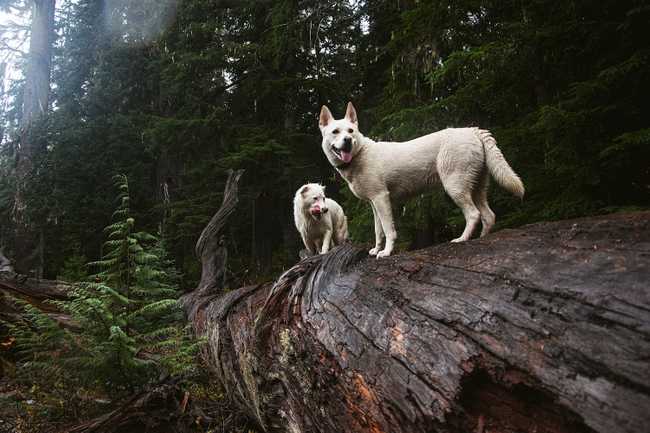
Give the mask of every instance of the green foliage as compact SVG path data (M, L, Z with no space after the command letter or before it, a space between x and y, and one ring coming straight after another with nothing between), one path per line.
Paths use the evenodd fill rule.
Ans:
M88 277L87 266L87 260L85 256L77 254L73 254L66 259L59 275L57 279L69 282L76 282L84 280Z
M45 389L50 385L59 394L80 388L113 399L135 391L167 374L183 375L195 369L194 356L201 342L192 340L184 324L184 318L178 304L178 276L158 239L147 232L135 232L135 223L130 211L130 196L126 176L121 175L114 178L119 192L117 209L113 214L113 222L105 228L106 238L102 260L89 263L88 267L96 271L87 280L76 283L69 293L70 300L52 301L52 306L68 317L63 324L48 313L26 303L20 303L24 313L22 323L9 324L11 335L16 337L18 353L25 361L22 370L23 379L32 381Z

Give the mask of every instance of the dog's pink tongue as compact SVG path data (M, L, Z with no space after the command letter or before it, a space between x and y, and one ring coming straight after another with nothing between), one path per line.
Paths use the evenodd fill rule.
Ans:
M351 161L352 157L351 152L341 151L341 158L343 162L348 163Z

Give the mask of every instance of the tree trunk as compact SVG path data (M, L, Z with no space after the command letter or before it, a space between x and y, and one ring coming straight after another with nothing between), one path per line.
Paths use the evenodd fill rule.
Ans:
M218 296L219 281L209 249L201 249L204 273L198 290L183 299L196 331L209 339L204 355L216 378L265 431L312 432L595 432L645 432L650 421L650 211L530 225L461 244L447 244L377 260L368 256L365 249L347 243L324 255L304 259L273 283L243 288ZM213 231L198 242L214 245L222 230Z
M16 157L16 189L14 205L14 216L16 224L15 255L17 259L16 267L21 273L32 274L41 277L42 266L40 266L42 246L42 234L38 232L28 220L27 215L27 201L25 193L28 180L33 168L33 160L37 150L33 128L46 114L48 106L52 49L54 30L54 18L55 0L33 0L30 46L23 99L23 112L21 120L20 142Z
M33 8L31 28L30 46L23 103L23 115L20 126L25 130L35 120L46 113L48 105L52 47L54 32L54 18L55 0L33 0ZM29 152L29 147L21 143L22 150Z

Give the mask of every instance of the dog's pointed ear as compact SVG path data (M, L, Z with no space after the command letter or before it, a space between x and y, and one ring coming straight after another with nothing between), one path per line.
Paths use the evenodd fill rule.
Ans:
M355 108L352 103L353 102L349 101L347 107L345 117L347 120L356 125L358 124L357 114Z
M306 185L301 188L300 193L304 195L309 189L310 188Z
M319 120L319 127L322 129L328 125L333 119L333 117L330 111L327 106L323 105L321 109Z

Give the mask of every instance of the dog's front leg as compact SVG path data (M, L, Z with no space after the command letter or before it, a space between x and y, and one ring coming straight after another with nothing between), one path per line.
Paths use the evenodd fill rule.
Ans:
M314 245L314 244L311 239L308 238L306 234L301 232L301 237L303 241L303 243L310 256L315 254L317 250Z
M329 251L332 235L332 230L327 230L324 235L321 250L321 254L325 254Z
M394 247L394 243L396 238L396 231L394 227L394 223L392 214L392 210L389 193L387 191L377 196L372 200L374 208L379 217L386 239L385 248L377 253L377 258L389 256L391 254Z
M382 228L382 224L377 211L372 201L370 203L372 208L374 220L375 238L375 247L370 250L369 254L373 256L377 255L378 252L381 251L384 237L384 233Z

